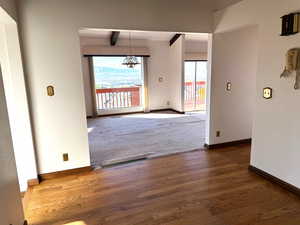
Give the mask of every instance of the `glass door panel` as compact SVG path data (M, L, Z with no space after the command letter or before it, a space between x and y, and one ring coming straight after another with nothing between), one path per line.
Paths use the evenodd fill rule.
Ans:
M206 109L206 92L207 74L207 62L205 61L197 61L196 64L196 92L195 97L196 95L195 104L195 109L193 110L201 111L205 111Z
M123 65L122 64L125 57L104 57L93 57L94 72L95 80L96 103L97 109L99 114L107 114L122 113L138 111L142 111L144 107L143 106L143 94L144 82L142 68L142 64L138 64L133 68L129 68ZM142 63L142 58L138 57L139 62Z
M184 105L185 111L193 111L195 107L195 76L196 70L195 63L192 61L186 61L185 64L185 74L184 79L185 77L184 86Z
M206 109L206 90L207 68L207 62L205 61L186 61L185 64L185 71L184 94L184 103L185 111L205 111Z

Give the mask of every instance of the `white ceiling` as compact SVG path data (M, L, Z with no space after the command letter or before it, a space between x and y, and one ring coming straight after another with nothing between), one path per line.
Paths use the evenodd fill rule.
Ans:
M173 32L165 32L143 31L130 31L120 30L119 29L120 33L119 39L128 39L129 37L129 33L131 33L131 38L137 40L147 40L164 41L168 41L177 33ZM95 29L83 29L79 31L79 35L85 37L96 37L106 39L110 38L111 34L113 30ZM208 41L208 34L202 33L185 33L186 36L186 40Z
M226 8L226 7L234 4L243 0L214 0L214 10L218 10Z
M169 40L177 33L173 32L164 32L144 31L130 31L132 38L132 39L139 40L146 40L167 41ZM94 29L87 28L79 30L79 34L80 36L89 37L96 37L106 39L110 38L112 30L104 29ZM242 1L243 0L210 0L213 2L211 2L214 6L214 10L219 10ZM186 37L186 40L195 41L207 41L208 39L208 34L200 33L185 33ZM126 30L118 30L121 32L119 38L122 39L128 39L129 37L129 32Z

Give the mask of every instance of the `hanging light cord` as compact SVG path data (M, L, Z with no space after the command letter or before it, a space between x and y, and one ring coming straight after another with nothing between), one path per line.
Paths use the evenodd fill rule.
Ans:
M132 43L131 32L129 32L129 55L128 53L126 58L125 58L123 63L121 64L128 66L129 68L133 68L135 65L140 64L137 59L136 56L133 55L132 47Z
M132 45L131 32L129 32L129 40L130 52L130 56L132 56Z

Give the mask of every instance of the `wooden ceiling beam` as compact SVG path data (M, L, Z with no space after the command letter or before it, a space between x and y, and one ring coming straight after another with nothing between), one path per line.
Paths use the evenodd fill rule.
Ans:
M176 33L178 34L176 34L171 38L170 43L170 45L171 47L182 34Z
M118 40L120 33L119 31L112 31L110 39L111 46L115 46Z

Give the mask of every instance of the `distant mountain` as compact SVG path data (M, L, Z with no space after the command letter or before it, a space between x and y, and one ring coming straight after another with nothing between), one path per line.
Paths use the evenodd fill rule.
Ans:
M138 76L139 72L137 69L125 68L124 66L124 69L122 68L103 67L95 67L95 72L96 74L100 73L104 74L102 73L108 73L113 75L114 74L137 74Z
M102 67L94 67L96 87L99 88L108 88L127 87L134 86L143 84L142 83L141 72L137 69L126 68L126 67L122 68Z

